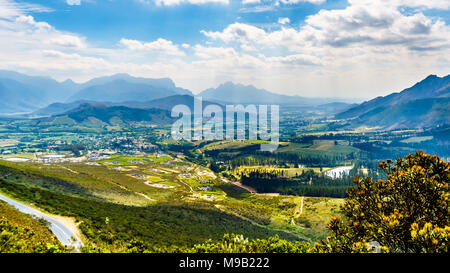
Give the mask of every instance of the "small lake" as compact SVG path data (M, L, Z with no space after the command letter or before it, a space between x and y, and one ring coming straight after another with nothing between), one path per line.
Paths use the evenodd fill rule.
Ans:
M341 178L345 175L348 175L351 169L353 169L353 166L341 166L343 167L339 167L326 171L325 174L326 175L333 178Z

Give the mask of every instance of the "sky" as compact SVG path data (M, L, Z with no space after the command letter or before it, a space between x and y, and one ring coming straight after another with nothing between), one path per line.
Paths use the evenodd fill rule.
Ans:
M315 97L371 98L400 91L432 74L443 76L450 74L450 0L149 0L0 0L0 69L12 70L32 75L49 76L61 81L68 79L83 82L95 77L121 73L150 78L171 78L177 85L197 93L228 81L254 86L282 94Z

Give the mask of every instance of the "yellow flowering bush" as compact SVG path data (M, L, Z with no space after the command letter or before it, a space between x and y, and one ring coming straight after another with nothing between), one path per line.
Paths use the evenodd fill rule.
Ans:
M365 178L355 177L355 185L348 190L349 196L342 208L344 215L343 219L334 216L328 225L333 235L313 247L316 252L372 252L377 245L380 252L412 252L423 253L448 252L450 230L449 195L450 164L437 157L419 151L414 155L408 155L395 161L389 160L379 163L379 168L386 173L386 178L375 181L369 177Z

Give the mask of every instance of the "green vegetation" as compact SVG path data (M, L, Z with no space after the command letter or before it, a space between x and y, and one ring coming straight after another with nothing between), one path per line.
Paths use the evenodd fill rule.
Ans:
M383 252L418 253L434 253L439 252L448 253L450 237L449 185L450 179L450 164L442 160L438 157L425 154L420 151L413 155L409 155L394 162L390 160L380 163L380 169L386 172L387 180L374 180L369 177L363 179L356 176L355 181L356 185L349 190L349 196L343 207L344 216L342 220L338 217L333 217L329 225L333 233L328 240L316 245L317 251L330 252L365 252L374 247L369 242L377 242Z
M35 219L28 215L22 213L6 203L0 200L0 253L51 253L64 252L66 251L49 229L45 220L39 219Z

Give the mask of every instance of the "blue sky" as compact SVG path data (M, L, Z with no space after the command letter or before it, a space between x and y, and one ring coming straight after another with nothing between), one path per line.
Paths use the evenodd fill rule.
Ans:
M316 13L321 9L343 8L348 5L347 0L331 0L321 4L314 4L307 2L275 8L260 12L251 12L251 8L263 6L272 7L271 2L265 4L245 5L240 1L231 0L230 4L214 3L202 5L185 4L173 6L158 6L152 2L145 4L139 1L127 0L113 0L81 1L81 5L69 5L63 0L40 0L31 2L52 8L55 12L41 13L35 13L34 17L38 20L47 22L56 28L82 34L92 42L108 46L124 37L141 40L154 40L161 37L177 43L193 43L205 38L199 31L204 30L217 30L222 29L232 23L239 22L262 26L269 29L280 27L277 23L278 18L283 17L289 18L292 25L299 25L304 21L305 17ZM29 4L31 1L16 1Z
M169 77L178 85L196 92L229 81L253 85L279 93L315 97L356 97L369 98L402 90L430 74L445 75L450 74L450 1L444 0L191 0L0 0L0 69L14 70L28 74L50 76L60 80L71 79L80 82L99 76L120 73L152 78Z

